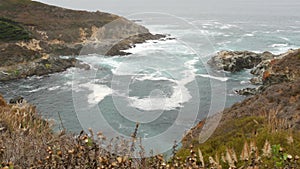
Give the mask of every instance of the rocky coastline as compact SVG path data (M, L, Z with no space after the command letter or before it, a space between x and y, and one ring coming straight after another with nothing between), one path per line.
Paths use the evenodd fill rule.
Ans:
M59 56L74 56L87 54L91 54L84 50L90 44L96 44L101 46L104 42L106 48L104 53L99 53L107 56L124 55L130 54L123 51L132 47L138 43L143 43L149 40L157 40L166 37L165 35L154 35L150 33L148 29L124 18L116 15L97 11L97 12L78 11L66 9L28 0L21 0L17 1L11 0L4 0L0 2L0 70L0 81L4 81L17 79L35 75L45 75L66 70L67 68L76 67L88 69L87 65L73 58L67 59L62 58ZM113 33L108 38L107 35L113 29ZM115 39L112 41L107 41L107 39ZM89 50L88 52L93 52L93 50Z
M244 91L251 95L244 100L235 104L211 117L204 119L191 129L182 140L182 147L179 153L182 155L188 152L190 146L203 150L207 155L207 159L223 153L228 153L230 147L243 155L251 142L252 146L263 148L266 142L271 145L274 144L291 146L299 143L300 121L300 90L299 86L300 80L300 49L295 49L279 55L272 55L268 53L268 59L265 59L265 54L255 54L252 52L222 52L213 57L210 63L217 62L214 66L224 70L225 66L227 71L234 71L241 70L245 68L252 68L251 72L261 80L259 92L254 89L245 89ZM199 142L200 138L200 133L210 129L205 126L206 121L212 121L219 124L214 132L205 143ZM262 61L259 64L256 59L252 62L250 58L260 56ZM264 162L258 161L254 162L250 160L253 166ZM237 64L236 60L240 60L238 62L249 63L249 65ZM214 120L220 117L220 121L215 121ZM289 138L293 139L293 143L290 142ZM292 147L289 151L295 151ZM231 165L237 165L237 161ZM245 57L245 53L250 55ZM299 154L299 151L294 152Z
M284 53L277 55L273 54L269 52L258 53L246 51L223 51L219 52L208 61L208 64L216 68L217 69L232 72L236 72L241 71L245 69L251 69L250 73L254 76L250 81L252 85L257 85L257 88L248 88L237 90L236 89L236 93L242 95L253 95L261 92L265 90L269 86L283 82L293 81L293 75L291 75L291 72L288 72L288 67L286 72L276 72L272 69L274 64L275 63L280 60L296 53L300 50L299 49L295 50L292 49Z

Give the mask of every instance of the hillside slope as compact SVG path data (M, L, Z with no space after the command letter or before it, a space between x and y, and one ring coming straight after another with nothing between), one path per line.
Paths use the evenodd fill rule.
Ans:
M152 35L146 28L124 18L116 15L100 12L91 12L66 9L28 0L0 0L0 54L0 80L9 80L34 75L39 74L39 75L62 71L69 67L78 66L79 62L73 59L63 61L56 56L65 56L95 53L112 56L115 55L126 55L127 53L120 51L129 48L136 43L142 43L147 40L164 38L164 35ZM90 44L105 47L105 52L101 53L91 50L84 50L83 54L81 50ZM53 60L59 61L59 65L52 61Z

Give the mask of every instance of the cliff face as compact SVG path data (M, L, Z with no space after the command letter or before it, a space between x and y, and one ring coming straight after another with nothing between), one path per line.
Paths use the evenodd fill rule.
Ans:
M128 54L121 51L121 50L130 48L133 44L142 42L153 39L158 39L162 36L154 36L144 27L136 24L124 18L108 13L98 12L76 11L48 5L30 0L0 0L0 62L0 80L9 80L34 75L37 70L42 71L40 74L49 74L47 73L62 71L69 67L79 65L73 59L65 62L56 56L64 55L79 55L81 50L85 47L83 54L87 54L95 50L94 45L90 50L90 44L97 44L96 53L106 55L121 55ZM39 63L43 60L52 59L52 57L56 57L56 60L60 60L60 63L69 63L67 64L58 64L61 66L53 65L51 67L58 67L58 69L49 69L49 64L48 66L38 64L42 69L33 66L30 71L25 71L21 68L30 62ZM119 42L126 38L131 40L119 44ZM130 38L136 36L141 38ZM20 72L13 74L10 72ZM98 52L104 50L105 52Z

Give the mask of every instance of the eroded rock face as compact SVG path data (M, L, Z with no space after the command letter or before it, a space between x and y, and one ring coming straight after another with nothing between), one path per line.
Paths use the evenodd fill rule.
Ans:
M269 52L260 53L256 53L247 51L220 51L222 52L218 52L216 56L213 56L211 60L209 60L209 64L216 67L217 69L221 69L226 71L235 72L240 71L244 69L249 69L253 68L261 63L262 61L274 58L276 56Z
M76 67L84 69L88 69L91 67L90 66L77 60L73 58L67 59L63 59L58 57L50 56L49 58L43 59L43 58L36 60L33 62L29 62L22 64L6 67L1 67L0 70L0 81L4 81L17 79L24 78L30 76L36 75L40 76L58 72L60 72L64 71L68 68L72 67Z
M209 65L210 64L222 70L234 72L239 71L245 69L252 69L250 73L255 76L249 81L255 85L261 85L260 87L254 88L247 88L235 91L241 95L253 95L263 91L269 86L280 83L285 82L293 81L298 74L298 69L293 68L289 67L298 63L299 62L291 63L294 61L298 60L300 53L300 49L295 50L289 50L288 52L278 55L273 55L271 52L257 53L245 51L241 52L239 51L235 52L229 51L224 51L220 52L209 61Z

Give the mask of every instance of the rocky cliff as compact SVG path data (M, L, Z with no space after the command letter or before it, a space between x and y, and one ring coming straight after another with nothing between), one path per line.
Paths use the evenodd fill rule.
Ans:
M275 57L268 54L270 59L267 64L263 63L264 59L264 54L260 54L263 58L258 58L263 62L257 63L255 58L255 64L251 62L249 58L256 57L258 55L251 52L246 52L251 55L245 57L245 52L226 52L212 59L219 60L224 57L227 59L237 54L241 56L234 56L234 58L240 57L239 60L246 59L252 66L247 67L253 67L265 64L264 69L260 69L262 76L262 81L264 88L261 92L257 93L241 102L237 103L221 112L222 117L220 122L213 135L204 143L200 142L199 134L204 130L203 126L208 119L202 121L190 131L183 139L183 147L180 151L180 155L188 154L189 146L192 145L200 149L206 153L206 158L214 159L224 154L224 163L229 163L227 157L227 153L231 154L233 149L237 150L233 153L241 154L241 158L247 155L248 161L240 161L237 155L237 161L233 160L232 165L238 165L242 166L247 163L252 165L252 167L261 163L270 166L266 168L272 168L272 163L268 164L266 161L275 163L272 159L259 156L261 149L264 149L265 144L268 143L270 147L274 144L283 146L294 155L299 155L300 137L300 82L300 49L295 50L291 50L281 55ZM253 147L256 148L253 155L250 155ZM261 67L257 67L252 71L256 71ZM256 160L251 162L251 156ZM236 65L232 67L241 66L242 65ZM209 119L214 119L214 117L210 117ZM245 152L249 149L249 153ZM251 143L250 148L248 143Z
M152 35L146 28L119 16L107 13L99 12L76 11L48 5L42 3L29 0L1 0L0 3L0 68L0 80L9 80L28 76L45 74L62 71L69 67L80 65L79 62L73 59L62 59L57 56L86 54L95 53L112 56L115 55L125 55L129 53L121 51L132 47L136 43L141 43L147 40L160 39L164 35Z
M284 81L289 81L293 80L295 72L291 72L285 63L286 71L281 72L277 72L273 70L273 65L278 61L285 57L289 57L294 54L297 54L298 50L292 50L292 49L287 52L277 55L273 54L269 52L257 53L246 51L223 51L219 52L208 61L208 64L218 69L231 72L236 72L241 71L245 69L251 69L250 73L254 76L250 81L253 84L259 86L256 88L247 88L235 91L239 94L244 95L252 95L264 91L269 85L280 83Z

